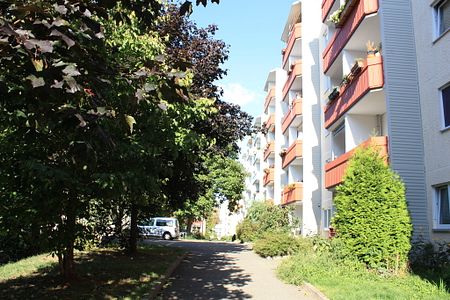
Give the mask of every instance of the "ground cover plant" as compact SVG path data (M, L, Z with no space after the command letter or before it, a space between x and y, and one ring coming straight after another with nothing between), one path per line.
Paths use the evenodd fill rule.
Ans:
M400 275L396 275L391 273L380 273L366 268L365 264L360 262L355 259L339 257L337 252L339 245L332 245L326 241L322 241L319 243L311 243L309 247L302 248L301 253L284 260L278 268L278 276L287 283L298 285L302 285L305 281L311 283L331 299L343 299L347 300L356 299L430 299L436 300L443 299L449 299L450 293L447 292L443 283L433 283L416 275L406 272Z
M263 257L269 257L284 256L299 253L304 246L305 248L305 240L294 236L286 232L278 232L268 232L264 234L258 239L254 242L253 249L257 254Z
M142 246L134 256L129 256L114 248L92 250L94 251L75 252L77 276L76 280L66 283L59 275L57 258L47 254L38 255L16 262L0 266L0 295L7 295L11 299L28 299L32 297L43 299L86 299L94 298L107 299L148 297L154 287L159 281L160 277L167 269L182 253L181 249L156 246Z

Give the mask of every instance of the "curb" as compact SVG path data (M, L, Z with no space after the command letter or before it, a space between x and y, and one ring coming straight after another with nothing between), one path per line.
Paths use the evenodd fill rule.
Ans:
M165 274L160 277L159 282L159 283L153 290L150 294L149 299L155 299L162 290L164 286L167 282L175 270L181 263L186 257L189 253L184 253L173 262L166 271Z
M304 282L302 286L311 293L317 296L319 299L324 300L330 300L326 296L315 287L309 283L305 282Z

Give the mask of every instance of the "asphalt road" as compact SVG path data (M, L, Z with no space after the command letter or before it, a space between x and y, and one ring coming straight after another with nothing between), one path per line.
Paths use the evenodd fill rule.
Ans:
M147 243L154 243L185 248L189 254L175 271L169 282L162 292L161 299L251 299L280 299L284 300L297 299L319 299L299 287L286 284L277 279L274 271L279 261L260 258L245 245L233 243L219 242L189 241L174 241L148 240Z

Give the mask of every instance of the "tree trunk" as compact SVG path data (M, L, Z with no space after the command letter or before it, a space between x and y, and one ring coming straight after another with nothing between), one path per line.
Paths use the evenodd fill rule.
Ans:
M129 254L133 255L137 252L137 248L138 230L137 226L138 210L136 204L132 204L131 209L130 232L129 249Z
M187 221L187 234L191 234L192 232L191 228L192 229L193 220L192 218L188 218Z
M70 199L69 200L66 212L62 224L63 235L66 241L64 244L64 248L59 251L58 255L59 263L62 277L69 281L76 277L74 261L74 246L76 231L76 202L77 200L75 196L74 198Z

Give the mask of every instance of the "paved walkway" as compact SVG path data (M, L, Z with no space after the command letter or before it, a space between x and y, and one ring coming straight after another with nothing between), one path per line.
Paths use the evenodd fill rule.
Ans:
M317 299L315 296L296 286L285 284L276 278L274 271L279 261L263 259L256 255L244 245L232 243L192 241L164 241L150 240L149 243L155 243L181 247L187 250L189 254L174 273L167 286L163 291L162 299L261 299L280 299L284 300L295 299Z

